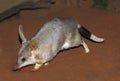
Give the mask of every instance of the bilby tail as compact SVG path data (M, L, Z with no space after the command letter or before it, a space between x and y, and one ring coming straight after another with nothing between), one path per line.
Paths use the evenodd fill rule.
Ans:
M93 34L84 27L78 24L78 26L77 26L79 30L79 32L82 36L95 42L104 42L105 39L98 37Z

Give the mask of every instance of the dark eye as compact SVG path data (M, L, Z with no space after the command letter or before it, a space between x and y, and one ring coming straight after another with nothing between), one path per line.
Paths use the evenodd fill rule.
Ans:
M22 58L22 62L25 62L26 60L26 58Z

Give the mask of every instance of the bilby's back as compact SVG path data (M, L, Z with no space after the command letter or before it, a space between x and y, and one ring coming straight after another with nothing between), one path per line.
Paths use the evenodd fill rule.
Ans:
M80 43L81 40L80 39L80 35L78 31L77 25L76 23L78 22L76 22L72 19L57 18L55 18L53 19L44 24L42 28L40 30L32 39L32 40L34 39L38 39L40 40L40 44L44 44L43 43L48 45L49 44L53 46L59 46L60 49L58 50L62 49L60 46L64 45L62 44L66 42L67 42L67 41L72 43L77 41L73 41L75 40L79 40L78 42ZM75 23L72 22L74 21Z

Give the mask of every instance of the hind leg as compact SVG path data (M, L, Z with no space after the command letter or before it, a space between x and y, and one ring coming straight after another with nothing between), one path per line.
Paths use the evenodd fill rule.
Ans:
M82 43L82 44L84 48L86 53L89 53L90 51L87 45L83 40Z

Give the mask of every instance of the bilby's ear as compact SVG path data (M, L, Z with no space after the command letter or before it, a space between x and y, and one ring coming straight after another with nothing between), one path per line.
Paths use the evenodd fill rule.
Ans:
M24 34L23 29L23 27L20 23L19 28L19 35L22 41L22 43L28 42L27 41L27 40Z
M38 43L37 39L33 39L35 40L31 40L30 43L30 47L31 51L37 48L38 47Z

